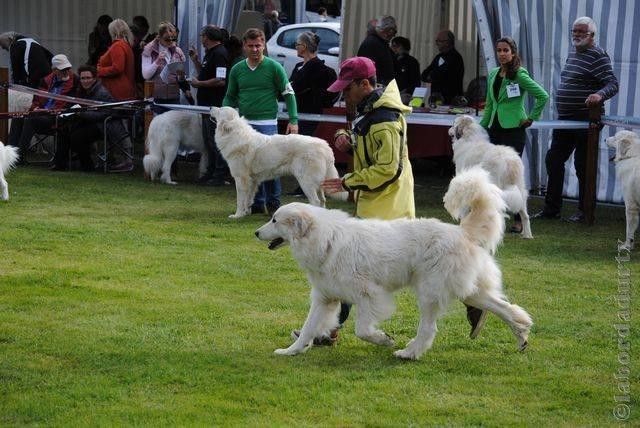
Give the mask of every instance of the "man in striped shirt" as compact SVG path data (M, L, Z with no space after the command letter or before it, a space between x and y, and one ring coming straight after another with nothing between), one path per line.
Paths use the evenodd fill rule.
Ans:
M590 107L600 105L602 113L604 113L604 102L618 93L618 81L613 72L609 56L603 49L595 44L596 25L590 17L580 17L572 25L572 41L575 51L570 53L561 75L560 83L556 95L556 107L559 120L573 120L588 121ZM587 139L588 130L584 129L573 129L561 130L553 130L552 143L545 160L548 178L544 209L531 218L559 219L562 202L565 163L574 151L574 164L579 185L578 211L566 220L573 222L583 222L584 177Z

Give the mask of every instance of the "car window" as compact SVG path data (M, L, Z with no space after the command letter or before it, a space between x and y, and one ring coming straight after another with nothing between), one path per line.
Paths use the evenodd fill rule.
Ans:
M318 53L323 54L328 54L328 50L333 47L337 47L340 45L339 40L339 35L335 32L331 30L323 28L318 28L314 31L320 38L320 43L318 49Z
M318 49L318 54L328 54L328 50L333 47L339 47L339 34L332 30L324 28L318 28L310 27L308 28L297 28L283 31L277 39L277 44L286 48L295 49L295 45L298 35L306 31L310 31L316 34L320 37L320 43Z

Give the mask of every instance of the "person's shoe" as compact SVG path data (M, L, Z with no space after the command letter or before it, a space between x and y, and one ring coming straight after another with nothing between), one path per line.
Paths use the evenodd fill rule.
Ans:
M251 207L251 213L252 215L257 214L265 214L266 212L264 207L261 207L253 205Z
M115 165L108 170L111 172L128 172L133 170L134 166L133 162L130 160L126 160L116 165Z
M208 184L213 178L212 174L206 173L205 174L197 178L194 182L199 185L208 185Z
M307 197L299 185L296 189L291 192L288 192L287 195L290 196L298 198L300 198Z
M317 346L332 346L336 345L338 336L338 329L332 329L329 336L325 335L314 338L313 344ZM294 341L297 340L300 334L300 330L293 330L291 333L291 337Z
M571 223L583 223L585 220L585 216L583 212L581 211L577 211L576 213L569 217L564 220Z
M475 339L479 334L485 324L488 312L475 307L470 306L466 306L467 310L467 320L471 326L471 330L469 335L470 339Z
M522 227L523 229L522 223L514 223L511 227L509 231L511 233L518 234L522 233Z
M531 219L556 219L560 218L560 213L558 212L550 212L543 210L536 213L531 216Z
M267 213L269 216L273 216L273 215L277 210L280 207L280 203L268 203L266 209L267 207Z
M49 167L50 172L51 171L67 171L68 169L66 166L54 164Z

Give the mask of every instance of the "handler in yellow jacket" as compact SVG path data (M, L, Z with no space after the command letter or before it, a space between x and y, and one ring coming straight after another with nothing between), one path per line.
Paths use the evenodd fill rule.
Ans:
M342 151L352 151L354 156L354 171L346 174L341 178L326 180L323 184L324 190L329 193L346 190L355 192L356 208L356 215L361 218L377 218L382 219L415 218L415 211L412 170L408 155L407 136L407 125L404 115L411 112L411 108L401 102L399 91L395 79L384 88L376 89L376 71L374 63L367 57L354 57L343 61L338 78L327 90L331 92L343 92L347 105L356 106L357 116L354 120L352 130L338 130L334 143L335 148Z

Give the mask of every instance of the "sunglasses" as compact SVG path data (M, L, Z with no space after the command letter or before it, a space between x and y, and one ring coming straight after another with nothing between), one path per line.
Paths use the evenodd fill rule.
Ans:
M178 40L177 37L170 37L168 38L167 38L162 39L166 42L176 42Z

